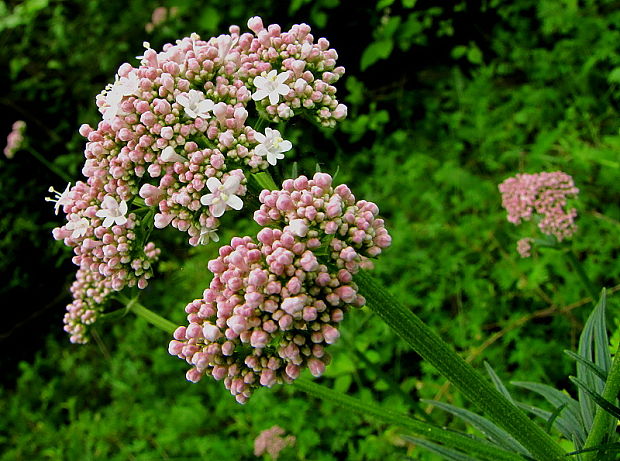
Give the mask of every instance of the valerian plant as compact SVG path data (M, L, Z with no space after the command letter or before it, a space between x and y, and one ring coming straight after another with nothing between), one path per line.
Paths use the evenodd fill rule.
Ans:
M278 186L273 168L296 147L285 138L287 123L300 116L329 128L345 118L348 109L336 99L336 86L345 69L337 65L338 54L324 37L315 41L309 26L300 23L284 33L276 23L265 27L260 17L248 20L249 33L231 25L228 33L205 40L195 33L157 51L147 43L137 66L122 64L113 80L95 99L103 120L95 128L85 125L79 131L87 140L83 173L86 178L49 199L64 213L67 222L54 230L54 237L73 248L77 274L64 322L72 343L88 343L94 323L110 311L113 299L170 335L162 340L171 354L188 362L187 380L197 382L207 376L221 381L239 403L246 403L257 389L283 383L405 430L403 437L448 459L517 460L522 459L557 460L568 455L549 430L555 428L574 445L577 459L610 457L617 444L614 426L620 413L615 401L620 385L620 359L610 357L604 319L605 292L585 327L577 354L570 354L577 362L578 401L551 387L534 383L514 383L541 394L557 408L550 412L515 401L490 366L490 378L478 372L422 321L369 275L374 260L391 244L391 237L375 203L356 198L351 190L326 173L283 179ZM321 376L330 362L329 346L338 340L343 316L365 304L424 359L450 380L483 415L443 403L433 403L483 432L484 438L456 432L334 391L299 377L306 368L315 377ZM219 248L219 254L207 267L213 278L201 297L186 304L187 324L180 327L140 304L137 292L152 280L154 263L166 255L155 245L156 231L170 227L187 234L190 246L216 244L223 214L249 210L261 229L256 235L237 237ZM570 177L560 172L518 176L500 186L511 223L538 217L540 230L560 243L575 232L573 210L565 211L566 198L578 194ZM529 419L524 410L544 419L544 426ZM519 245L521 255L528 256L530 240Z

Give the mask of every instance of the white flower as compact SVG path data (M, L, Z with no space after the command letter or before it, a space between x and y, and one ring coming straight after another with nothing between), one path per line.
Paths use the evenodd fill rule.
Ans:
M126 214L128 209L126 202L123 200L119 203L112 196L106 195L104 198L101 209L96 212L96 217L105 218L102 225L105 227L111 227L113 224L122 225L127 222Z
M200 202L206 206L210 206L211 214L215 217L221 217L228 206L236 210L240 210L243 205L242 201L236 194L239 189L241 180L238 176L230 175L223 184L216 177L210 177L207 181L207 187L212 192L201 197Z
M198 244L200 245L204 245L208 244L209 241L217 242L219 241L219 237L217 233L216 234L217 229L210 229L212 228L203 227L200 232L200 235L198 240Z
M307 235L308 231L308 226L305 221L304 219L292 219L289 225L289 229L296 235L300 237L304 237Z
M103 120L108 121L112 120L119 112L121 102L124 97L133 95L138 96L140 95L139 86L139 80L137 72L133 71L128 74L128 76L119 78L117 74L114 84L107 85L105 89L96 99L103 99L104 103L99 109L103 116Z
M283 152L289 151L292 147L292 143L289 141L282 138L278 130L274 130L266 127L265 134L255 132L254 138L260 143L255 149L255 153L260 156L266 156L269 164L276 165L277 160L284 158Z
M64 191L61 193L57 191L52 187L49 188L48 191L55 194L55 196L50 198L51 197L46 197L44 201L55 202L54 209L56 215L57 215L60 207L72 203L72 200L68 196L70 189L71 184L68 183Z
M213 110L214 103L211 99L206 99L202 92L193 89L186 93L181 93L176 96L176 102L184 107L186 115L192 118L202 117L203 118L210 118L209 111Z
M173 147L171 146L167 146L162 152L160 158L161 161L166 162L183 162L187 160L186 158L176 153Z
M80 219L73 219L66 224L66 229L72 231L71 238L76 239L83 236L87 233L88 228L90 227L90 223L88 219L84 217Z
M239 37L234 38L229 35L223 34L217 37L218 55L222 62L226 62L232 59L230 51L232 47L236 45L239 39Z
M124 96L132 96L130 95L138 96L140 95L139 86L139 82L140 80L135 70L133 70L125 77L121 77L116 80L114 86L118 87L118 91Z
M254 81L257 91L252 94L252 100L259 101L269 96L270 105L274 105L278 103L281 95L284 96L288 94L290 90L289 86L283 83L289 78L289 73L285 71L279 74L278 75L276 70L272 70L265 76L259 76L255 77Z

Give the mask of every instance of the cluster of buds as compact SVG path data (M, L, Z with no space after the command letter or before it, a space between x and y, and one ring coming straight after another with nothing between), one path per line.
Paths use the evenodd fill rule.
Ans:
M87 328L103 309L99 301L86 300L90 292L96 292L98 300L127 286L145 287L160 251L144 239L155 228L171 226L188 234L191 246L218 240L219 218L229 209L242 209L248 175L275 165L293 145L270 127L261 133L248 124L251 109L255 112L251 120L277 122L302 114L329 127L346 115L346 108L335 99L335 83L345 71L336 65L337 54L322 37L316 44L307 24L296 25L284 34L278 25L264 27L259 17L253 17L247 23L253 33L241 33L239 26L231 26L228 34L203 40L196 34L166 45L157 53L147 42L138 68L126 63L120 66L114 81L95 99L103 120L94 128L84 124L79 131L87 140L83 173L87 179L61 193L53 190L56 214L61 208L66 215L67 223L54 230L54 236L75 249L74 261L80 268L65 322L73 342L87 342Z
M546 235L554 236L558 242L570 237L577 231L575 220L577 213L576 208L567 208L568 199L576 197L579 191L575 186L572 177L565 173L559 172L545 172L534 174L519 174L512 178L507 179L498 186L502 196L502 206L508 211L508 221L516 225L524 221L535 219L541 232ZM532 239L527 238L519 241L517 250L524 258L530 255Z
M360 270L373 267L369 257L375 257L392 242L374 203L357 201L346 186L331 187L332 179L328 174L318 173L310 181L305 177L285 181L281 191L263 191L260 196L262 206L255 214L255 221L264 226L255 240L250 237L234 238L230 244L220 248L220 256L207 266L215 276L201 298L187 304L188 324L177 329L169 346L169 352L187 361L192 366L185 376L195 383L207 374L222 381L240 403L246 402L256 388L282 383L292 383L306 367L315 376L320 376L331 359L325 349L340 337L338 327L348 309L361 306L366 303L352 277Z
M284 436L286 430L276 425L261 432L254 442L254 456L260 456L266 453L274 460L278 459L281 451L290 446L294 445L296 441L296 437L292 435Z
M74 300L67 308L65 319L65 329L71 336L71 341L75 343L84 343L88 341L88 326L92 325L103 310L104 302L111 292L121 290L127 286L137 286L143 289L152 275L152 264L158 259L159 251L152 242L145 242L138 233L139 224L137 214L128 212L128 204L119 197L107 191L101 184L94 180L88 183L78 182L72 189L69 184L62 193L49 189L56 194L56 198L48 201L54 201L56 214L61 206L67 217L67 224L53 230L54 237L74 249L73 262L79 267L76 279L71 289Z
M7 143L3 151L5 156L9 159L13 158L15 154L22 146L24 142L24 133L26 128L26 124L23 120L18 120L13 123L11 131L7 137Z

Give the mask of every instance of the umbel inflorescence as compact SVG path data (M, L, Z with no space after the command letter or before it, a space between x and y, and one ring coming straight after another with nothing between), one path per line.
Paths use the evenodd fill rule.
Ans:
M281 191L265 191L260 194L261 208L255 212L254 220L263 227L256 237L234 238L230 244L220 248L219 256L207 265L215 277L201 297L186 306L188 325L179 327L170 343L169 352L187 361L192 366L187 373L188 380L196 382L207 374L222 381L239 402L245 403L257 387L293 382L305 367L315 376L321 376L330 359L325 347L336 342L340 335L338 327L348 309L361 306L366 302L352 278L358 271L372 267L371 258L379 255L391 242L375 204L363 200L357 201L346 185L332 186L332 177L318 172L311 180L304 177L285 180Z
M579 189L575 187L572 177L565 173L558 171L556 172L543 172L535 174L518 174L514 177L507 179L498 186L502 196L502 204L508 213L508 221L516 225L534 219L543 234L555 237L558 242L570 237L577 231L575 220L577 213L576 209L567 207L569 199L577 196ZM533 239L529 237L520 240L517 244L518 253L523 257L530 256L531 246Z
M54 236L75 250L74 263L80 267L71 290L74 298L65 317L65 329L76 343L88 342L88 328L103 310L103 305L110 294L129 286L145 287L160 252L148 238L153 227L160 229L170 226L187 233L192 246L216 240L220 217L228 210L242 208L248 176L276 164L292 146L277 129L268 127L263 131L255 129L257 120L282 123L300 114L328 127L346 116L346 107L337 101L335 84L345 71L336 65L337 54L323 37L315 42L307 24L295 25L286 33L277 25L264 26L260 18L254 17L247 22L252 33L242 33L238 26L230 26L229 33L203 40L196 34L166 45L158 52L145 43L146 49L137 68L125 62L119 69L114 81L95 100L103 118L95 128L83 124L79 131L87 140L83 173L86 178L61 192L53 190L56 214L62 209L68 222L54 230Z

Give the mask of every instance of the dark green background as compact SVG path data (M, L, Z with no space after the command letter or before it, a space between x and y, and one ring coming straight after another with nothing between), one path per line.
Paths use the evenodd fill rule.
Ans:
M96 327L101 340L85 346L71 345L61 325L74 271L70 250L51 238L51 229L62 222L44 198L50 185L62 191L67 183L34 157L38 154L74 180L80 178L84 141L77 132L81 123L97 124L95 98L123 62L136 63L145 39L155 48L196 31L204 38L226 32L229 24L245 25L249 16L262 15L265 24L278 23L285 29L298 22L311 24L315 38L325 36L348 71L338 85L338 96L349 108L349 118L334 130L322 130L300 121L287 126L286 136L296 146L276 175L287 177L295 160L300 173L313 174L317 165L351 187L357 197L377 202L393 237L393 245L380 259L376 272L394 294L479 367L487 359L503 379L541 381L575 392L567 377L574 365L561 351L572 348L588 313L587 292L566 260L556 251L541 251L525 261L515 253L517 239L535 235L535 228L507 223L496 184L517 173L561 170L572 175L579 190L579 231L572 244L590 278L600 287L620 284L618 253L620 241L620 144L618 111L620 99L620 1L525 0L448 2L396 0L346 2L337 0L295 1L77 1L0 1L0 134L3 140L15 119L27 121L27 144L11 160L0 158L0 229L1 321L0 459L135 460L170 459L252 459L252 441L261 431L277 423L298 438L296 447L283 452L282 459L333 460L395 459L407 453L414 459L437 459L399 440L399 430L374 423L286 388L259 391L248 405L238 406L219 383L207 380L195 385L185 382L186 364L166 353L168 338L134 316ZM435 398L445 382L368 312L363 310L349 314L323 383L356 396L414 414L418 398ZM144 304L181 324L184 320L183 307L208 285L204 269L217 248L190 249L176 233L161 233L162 258L157 277L144 294ZM156 6L178 7L178 15L147 34L144 28ZM224 238L254 232L249 213L230 219ZM610 296L609 325L618 328L617 302ZM460 424L434 409L431 419L458 428ZM443 401L467 405L449 388L440 396ZM525 400L535 402L535 397L515 390Z

